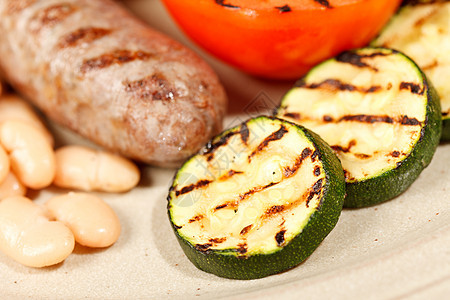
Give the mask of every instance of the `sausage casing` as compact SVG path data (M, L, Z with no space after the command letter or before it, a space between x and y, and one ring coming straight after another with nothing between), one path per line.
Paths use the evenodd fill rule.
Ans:
M0 72L15 89L26 96L52 120L67 127L107 149L137 160L160 166L176 166L201 147L210 137L220 131L226 106L226 95L217 77L208 65L190 50L144 24L116 2L109 0L0 0Z

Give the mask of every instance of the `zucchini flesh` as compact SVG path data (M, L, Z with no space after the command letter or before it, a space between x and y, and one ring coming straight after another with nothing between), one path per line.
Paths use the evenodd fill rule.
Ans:
M349 207L360 207L372 205L393 198L405 190L417 177L425 166L430 162L439 141L441 122L439 100L434 91L421 71L408 57L394 50L382 48L365 48L346 52L315 67L286 94L276 112L277 116L301 124L319 134L333 149L340 159L344 169L347 185L347 195L344 206Z
M300 263L312 252L335 225L342 209L345 184L342 167L332 151L318 136L294 124L274 118L258 117L229 130L214 139L198 154L186 162L177 173L168 197L168 209L170 219L181 246L190 260L200 269L224 277L240 279L258 278L283 271Z
M434 85L440 97L441 103L443 123L442 140L450 140L450 32L450 2L446 1L425 3L427 1L423 1L424 3L404 6L383 30L379 37L371 43L375 46L380 46L394 48L401 51L413 59L421 68Z

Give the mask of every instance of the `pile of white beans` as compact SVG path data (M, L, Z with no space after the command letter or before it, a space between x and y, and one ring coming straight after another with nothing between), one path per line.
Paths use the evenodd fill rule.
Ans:
M86 192L92 191L113 192L126 192L135 187L140 179L140 172L136 165L125 158L102 151L92 149L82 146L71 145L62 147L55 151L53 137L30 105L16 95L2 95L2 87L0 82L0 250L13 259L24 265L34 267L43 267L60 263L72 253L76 242L84 246L96 248L109 246L117 241L121 229L119 220L113 209L97 196ZM52 185L71 190L76 190L50 198L42 205L38 204L26 197L28 189L39 190Z

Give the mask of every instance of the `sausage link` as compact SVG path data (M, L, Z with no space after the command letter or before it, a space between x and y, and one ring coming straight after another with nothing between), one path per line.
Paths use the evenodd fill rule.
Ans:
M176 166L197 150L213 135L220 131L226 106L226 95L217 77L208 65L187 48L145 25L117 3L110 0L0 0L0 74L17 90L28 98L52 120L65 126L111 151L116 152L133 159L160 166Z

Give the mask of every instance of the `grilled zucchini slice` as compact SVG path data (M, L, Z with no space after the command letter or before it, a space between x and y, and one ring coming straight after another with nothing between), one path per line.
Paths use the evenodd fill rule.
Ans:
M443 121L442 140L450 140L450 1L444 1L434 2L432 1L416 1L409 5L403 6L383 30L379 37L371 43L375 46L380 46L394 48L404 53L413 59L421 68L433 84L441 99L442 117Z
M344 207L352 208L369 206L391 199L406 190L430 162L438 144L441 131L441 119L439 99L426 77L410 58L394 50L381 48L366 48L346 52L315 67L286 94L276 112L276 116L301 124L319 134L334 150L342 162L347 183Z
M277 273L296 266L311 254L337 223L343 204L345 184L342 167L332 149L315 134L302 127L286 121L262 116L248 121L217 136L203 149L184 164L176 174L168 196L168 214L178 240L187 257L200 269L224 277L238 279L254 279Z

